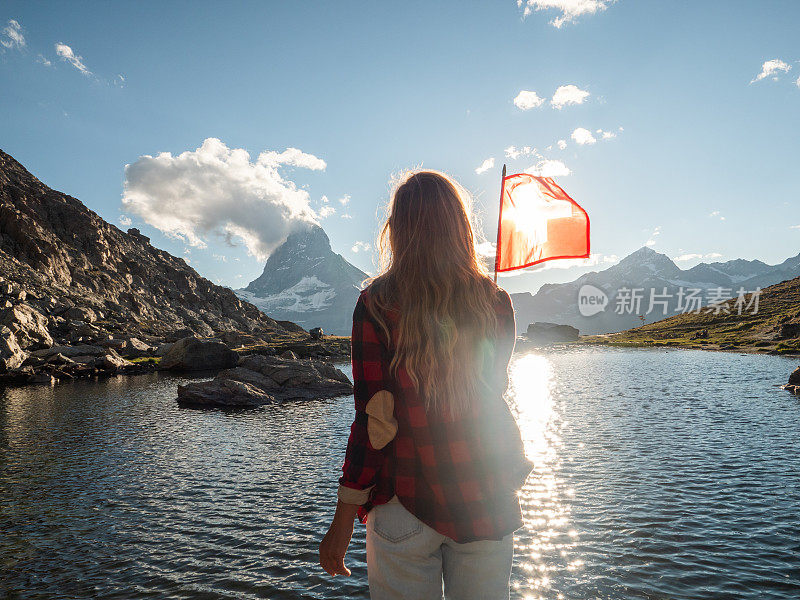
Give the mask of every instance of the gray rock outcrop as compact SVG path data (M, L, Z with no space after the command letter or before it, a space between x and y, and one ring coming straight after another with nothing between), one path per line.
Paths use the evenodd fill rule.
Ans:
M221 372L211 381L194 383L178 387L178 403L185 406L206 407L253 407L292 400L305 400L338 397L352 393L352 383L341 370L325 362L311 359L296 359L273 356L252 355L242 358L238 366Z
M800 367L798 367L790 374L788 382L783 388L795 394L800 395Z
M171 345L169 349L160 360L159 369L164 370L187 371L222 369L232 367L237 364L239 355L223 343L216 340L206 340L191 336L184 338Z
M531 342L535 344L545 345L550 344L577 341L579 338L579 330L573 326L544 322L538 322L527 325L526 338Z
M24 349L36 349L47 348L53 345L53 339L48 330L48 319L34 308L25 304L17 304L0 312L0 326L8 327L15 336L20 347Z
M8 327L4 326L0 328L0 372L4 372L14 369L19 368L26 359L28 355L22 349L18 343L16 337Z

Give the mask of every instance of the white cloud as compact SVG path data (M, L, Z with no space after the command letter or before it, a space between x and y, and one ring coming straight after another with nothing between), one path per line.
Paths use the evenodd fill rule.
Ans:
M558 87L551 100L551 105L555 108L559 110L565 106L570 105L577 105L581 104L590 96L589 92L578 88L577 86L571 84Z
M591 253L590 258L578 259L563 259L542 263L531 269L523 269L507 272L498 273L499 277L510 277L522 275L534 271L542 271L556 269L562 270L564 269L592 267L602 265L612 265L618 263L621 259L616 255L607 255L599 253ZM491 249L491 253L483 256L488 259L493 259L495 255L494 244L490 244Z
M523 16L526 17L534 11L548 10L552 9L560 11L562 14L549 22L556 28L560 28L566 23L574 23L579 16L596 13L605 10L613 0L517 0L517 6L522 7L524 3Z
M515 106L522 110L527 110L541 106L545 100L537 95L537 92L522 90L513 100Z
M589 267L601 265L610 265L618 263L621 259L616 255L608 255L597 253L591 253L590 258L578 259L564 259L552 261L542 264L538 270L561 269L566 269L576 267Z
M558 140L557 143L559 149L562 150L566 149L567 145L567 143L565 140L561 139L562 140Z
M493 168L495 164L495 160L493 156L484 160L479 167L475 169L475 174L481 174Z
M26 46L26 42L21 25L18 21L11 19L8 22L5 28L0 31L0 45L7 49L21 49Z
M597 129L596 133L601 136L602 139L612 139L616 137L616 133L609 131L605 131L601 129Z
M126 215L121 215L119 219L119 223L124 227L129 227L133 223L132 222L131 218Z
M525 173L533 175L546 177L565 176L571 173L570 169L560 160L543 159L534 165L525 170Z
M717 210L713 211L709 214L709 217L713 218L717 218L722 221L724 221L725 217L721 215L720 211Z
M347 213L344 213L340 215L342 219L351 219L353 218L352 215L351 215Z
M258 162L265 165L275 167L279 165L293 166L313 170L323 170L327 167L325 161L313 155L305 153L298 149L290 147L280 153L273 151L264 152L259 155Z
M512 145L506 148L504 152L506 157L512 159L516 159L521 156L537 155L537 149L529 146L525 146L521 148L518 148Z
M325 194L321 198L322 205L317 212L317 216L322 219L326 218L336 213L336 208L330 204L329 198Z
M790 226L790 229L800 229L800 225L792 225L794 226Z
M798 79L796 80L796 84L799 88L800 86L800 77L798 77Z
M590 131L581 127L577 128L572 132L571 137L577 144L582 145L590 145L596 143L596 139Z
M83 62L83 57L76 55L71 47L62 43L57 43L55 46L56 53L65 61L69 63L83 74L88 76L92 75L92 73Z
M282 176L279 170L282 165L302 165L311 168L323 168L325 164L321 159L292 148L280 153L272 151L264 152L253 162L245 149L231 149L217 138L207 138L197 150L183 152L175 157L166 151L155 156L145 155L126 167L122 204L126 212L134 214L166 234L184 240L193 246L205 247L208 236L222 236L229 245L241 240L249 254L263 261L294 230L315 221L315 215L309 204L309 194Z
M42 64L47 67L51 67L52 66L52 62L43 55L42 54L38 54L36 60L36 62L38 62Z
M750 82L751 84L771 76L776 76L782 72L788 72L792 66L779 59L771 59L773 60L768 60L763 63L761 72Z
M228 259L227 260L227 256L218 254L213 254L212 257L217 261L226 263Z
M651 247L656 244L656 238L660 235L661 231L661 226L656 226L653 230L649 238L645 243L645 246Z
M339 202L342 206L346 206L349 204L351 197L350 195L346 194L338 200Z
M689 253L683 254L673 258L673 261L678 262L685 262L697 260L699 261L706 260L716 260L723 257L723 255L719 253L714 252L712 253L703 254L701 253Z
M360 251L365 251L369 250L371 246L367 243L362 241L356 241L354 245L350 248L353 253L357 253Z

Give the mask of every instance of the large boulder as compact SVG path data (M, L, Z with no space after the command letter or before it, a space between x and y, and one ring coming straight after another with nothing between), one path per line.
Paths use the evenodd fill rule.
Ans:
M160 360L159 368L163 370L180 370L185 371L222 369L235 366L238 361L238 354L219 341L213 340L204 340L192 336L181 339L173 344Z
M249 408L271 403L273 399L270 395L256 387L245 382L229 379L217 379L207 382L195 383L184 386L178 386L178 403L185 406L206 407L216 407Z
M0 373L19 368L27 358L27 353L20 347L14 334L8 327L2 326L0 329Z
M336 397L352 393L352 383L341 370L325 362L311 359L290 359L274 356L250 355L242 358L238 367L222 371L211 381L190 384L178 387L178 403L187 406L214 407L250 407L293 400L306 400Z
M249 355L242 358L239 366L245 369L259 373L270 379L283 388L281 395L282 399L299 398L309 399L333 396L319 396L331 392L335 395L352 392L352 383L342 371L330 364L323 361L311 359L289 359L275 356Z
M24 349L38 349L51 347L54 342L47 328L48 319L34 308L25 304L18 304L4 310L0 314L0 326L8 327L15 336L20 347Z
M526 336L528 340L534 343L543 345L547 344L576 341L579 339L579 330L573 326L544 322L536 322L528 325Z
M783 388L793 393L800 395L800 367L798 367L790 374L788 382Z

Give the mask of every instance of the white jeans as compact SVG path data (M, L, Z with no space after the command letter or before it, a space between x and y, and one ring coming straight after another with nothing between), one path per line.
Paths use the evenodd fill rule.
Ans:
M513 554L513 533L497 541L492 540L458 543L434 530L413 515L394 497L389 503L376 506L368 514L366 539L369 588L371 600L441 600L443 596L450 600L507 600L509 596L509 583Z

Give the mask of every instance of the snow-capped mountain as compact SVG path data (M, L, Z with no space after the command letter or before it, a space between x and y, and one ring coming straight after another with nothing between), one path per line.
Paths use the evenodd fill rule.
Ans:
M599 272L590 272L569 283L544 285L535 295L528 293L511 294L516 313L518 331L524 331L530 322L545 321L572 325L585 334L616 332L643 324L640 315L649 323L686 310L689 302L698 302L689 298L690 294L704 305L722 299L721 294L736 297L740 289L748 292L800 276L800 254L777 265L767 265L761 261L740 259L724 262L702 263L683 271L669 257L643 246L613 266ZM588 296L608 299L604 308L588 316L590 306L586 302ZM582 298L584 311L578 306Z
M320 326L326 333L349 335L351 331L353 310L363 281L367 275L338 254L332 251L329 238L321 227L315 225L294 233L268 258L263 273L244 289L236 290L236 294L242 299L252 303L274 319L292 321L307 329Z

